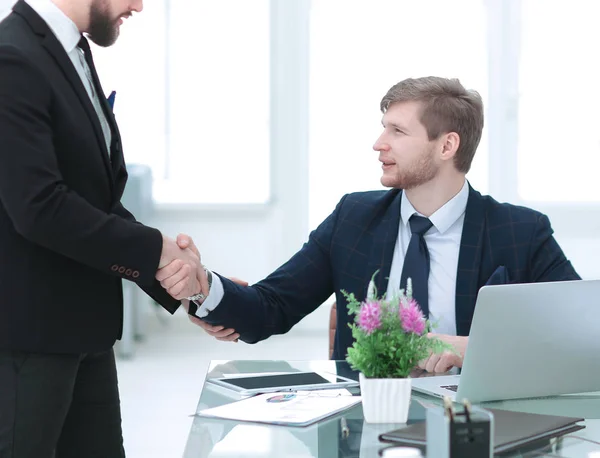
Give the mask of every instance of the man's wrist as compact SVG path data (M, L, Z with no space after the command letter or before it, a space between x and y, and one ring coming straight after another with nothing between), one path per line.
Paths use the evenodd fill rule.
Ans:
M203 266L205 272L207 277L209 290L206 295L201 292L192 296L186 298L187 300L192 301L193 301L199 304L203 302L210 293L210 289L212 285L212 273L207 269Z

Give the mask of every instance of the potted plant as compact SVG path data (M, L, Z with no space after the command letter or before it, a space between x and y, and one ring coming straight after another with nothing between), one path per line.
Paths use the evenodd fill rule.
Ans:
M412 296L412 281L408 278L406 291L400 290L398 295L389 300L378 298L374 282L375 272L369 284L367 298L360 303L353 294L342 291L348 302L347 307L350 315L355 315L354 322L350 324L355 342L349 349L346 359L352 368L359 371L359 377L364 417L368 423L406 423L410 404L411 388L410 374L421 360L429 356L432 351L436 353L453 348L438 339L427 335L431 328L431 323L424 316L417 302Z

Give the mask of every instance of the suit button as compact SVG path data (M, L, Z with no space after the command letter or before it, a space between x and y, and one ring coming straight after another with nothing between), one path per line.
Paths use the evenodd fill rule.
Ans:
M125 275L130 276L132 273L132 269L128 269L125 271Z
M139 276L139 271L135 270L134 272L133 270L132 277L134 278L138 278Z
M119 266L115 264L111 266L111 270L114 272L116 272L119 268Z
M125 267L121 266L122 267L119 267L118 271L121 275L122 274L125 272Z

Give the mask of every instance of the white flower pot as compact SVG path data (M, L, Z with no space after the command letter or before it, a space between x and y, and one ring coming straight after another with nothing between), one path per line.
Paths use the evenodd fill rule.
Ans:
M379 379L366 377L360 372L359 378L364 419L369 423L406 423L410 406L411 394L411 378L389 378Z

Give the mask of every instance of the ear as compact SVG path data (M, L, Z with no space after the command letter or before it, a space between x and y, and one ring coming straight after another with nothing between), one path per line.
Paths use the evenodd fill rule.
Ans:
M441 140L442 141L441 145L442 149L441 154L441 158L444 160L448 160L452 159L455 155L457 151L460 144L460 139L459 135L455 132L451 132L446 134L442 135Z

